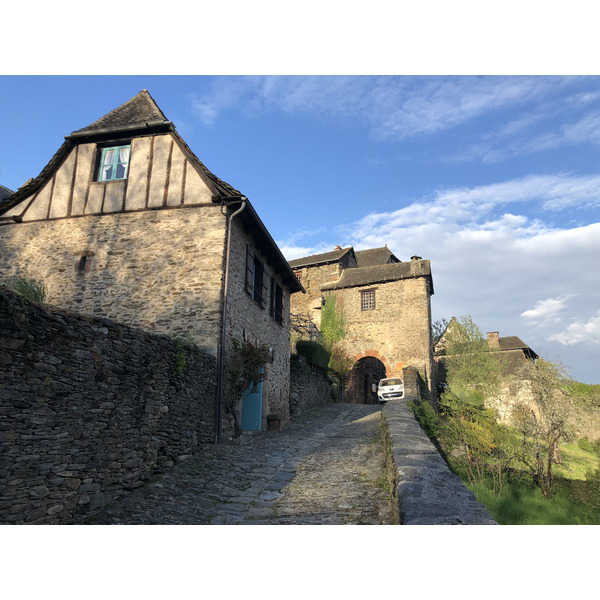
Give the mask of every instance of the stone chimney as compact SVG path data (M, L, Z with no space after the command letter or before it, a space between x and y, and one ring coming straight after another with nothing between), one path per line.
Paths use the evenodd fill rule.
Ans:
M422 257L414 255L415 256L411 256L411 260L414 261L422 260Z
M499 332L488 332L487 335L487 341L490 348L498 348L500 347L499 340Z

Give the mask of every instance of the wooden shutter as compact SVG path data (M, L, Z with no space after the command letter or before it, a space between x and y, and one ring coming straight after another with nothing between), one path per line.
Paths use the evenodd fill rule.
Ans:
M269 292L269 285L270 277L265 269L263 265L260 266L263 270L262 283L261 293L260 304L262 308L266 308L268 306Z
M283 290L279 285L275 285L275 319L278 323L283 324Z
M246 290L249 295L253 296L254 285L255 267L255 255L253 249L247 244L246 269Z

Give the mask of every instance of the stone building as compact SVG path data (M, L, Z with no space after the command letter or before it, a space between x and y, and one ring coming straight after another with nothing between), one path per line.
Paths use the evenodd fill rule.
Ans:
M352 247L342 248L338 246L334 251L290 261L290 265L306 291L305 295L292 297L291 311L294 315L303 314L319 325L321 309L330 294L335 295L337 307L342 309L347 325L346 337L340 343L346 355L351 357L354 366L346 394L349 401L370 403L377 401L374 387L381 378L400 375L405 367L415 367L431 387L433 371L431 333L431 309L430 298L434 291L429 261L413 255L409 262L401 262L387 247L356 251Z
M90 125L70 134L39 175L0 202L0 279L14 275L41 280L46 286L48 303L80 313L101 316L146 330L186 338L217 357L217 398L201 400L214 402L216 439L220 438L223 426L223 378L232 350L232 338L269 345L271 356L259 394L252 394L241 408L244 429L264 429L269 414L275 413L285 420L289 417L289 308L291 295L303 289L247 197L211 173L182 139L146 89Z

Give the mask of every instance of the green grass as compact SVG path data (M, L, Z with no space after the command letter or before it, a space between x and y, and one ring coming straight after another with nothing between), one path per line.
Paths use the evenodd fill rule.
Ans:
M600 459L593 453L583 450L576 444L565 444L560 446L560 452L564 460L563 465L555 464L552 469L557 476L567 479L574 479L585 480L588 472L593 471L600 467Z
M505 484L500 496L496 496L488 488L477 485L467 486L473 491L477 498L487 509L499 524L528 525L557 525L600 524L600 509L575 502L567 497L559 490L553 498L547 500L543 497L539 488L531 484L521 482Z

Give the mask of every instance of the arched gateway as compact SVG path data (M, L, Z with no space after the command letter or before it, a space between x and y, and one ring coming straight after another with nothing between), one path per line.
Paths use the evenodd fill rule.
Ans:
M345 387L345 398L347 402L358 403L373 404L378 403L377 392L376 394L377 385L381 379L402 374L403 362L390 362L387 357L376 350L368 350L356 353L352 358L353 367L349 378Z
M432 363L431 314L430 297L434 293L429 261L413 255L409 261L401 261L386 247L357 251L352 248L337 247L334 251L290 261L290 265L307 293L292 295L290 311L296 315L308 315L313 323L320 327L322 309L330 299L335 299L336 309L346 323L346 335L340 343L346 356L352 359L353 374L346 389L346 399L350 402L369 402L373 400L372 385L384 373L386 377L401 375L404 367L415 367L432 388Z

